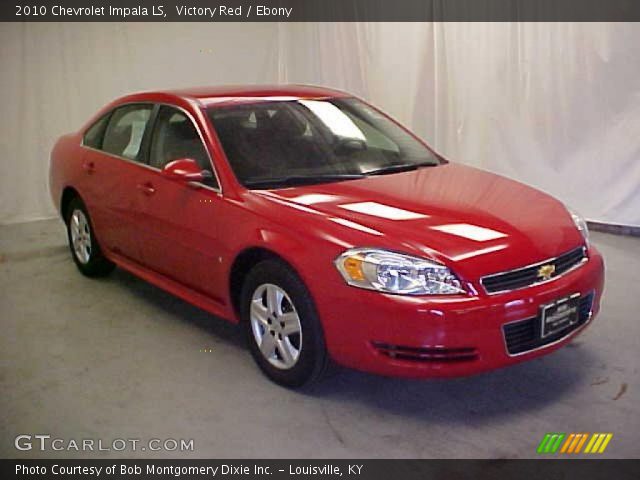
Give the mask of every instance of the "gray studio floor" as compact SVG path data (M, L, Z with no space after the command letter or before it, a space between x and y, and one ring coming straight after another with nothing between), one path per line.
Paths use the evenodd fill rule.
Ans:
M444 381L408 381L339 370L309 394L289 391L271 384L259 373L245 349L236 328L201 311L120 270L105 280L89 280L78 273L69 256L61 222L46 221L0 227L0 457L44 457L40 451L18 452L13 445L16 434L43 434L66 439L166 438L194 440L194 453L89 453L92 458L150 456L155 458L270 457L298 458L347 457L531 457L545 432L614 432L605 457L637 457L640 453L640 402L638 364L640 337L640 239L596 233L591 238L606 256L608 282L602 313L590 329L570 346L534 362L470 378ZM58 458L82 455L72 452L46 454Z

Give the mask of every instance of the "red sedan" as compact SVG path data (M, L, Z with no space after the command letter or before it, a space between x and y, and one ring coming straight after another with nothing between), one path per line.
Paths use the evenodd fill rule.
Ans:
M467 375L535 358L565 345L588 325L599 310L604 278L603 258L589 242L585 221L555 198L513 180L445 160L421 140L374 107L343 92L307 86L225 87L135 94L113 101L77 132L63 136L52 149L50 183L52 198L66 224L73 259L83 275L106 275L117 265L220 317L241 324L246 331L252 355L265 374L282 385L299 386L318 379L330 360L345 366L386 375L425 377Z

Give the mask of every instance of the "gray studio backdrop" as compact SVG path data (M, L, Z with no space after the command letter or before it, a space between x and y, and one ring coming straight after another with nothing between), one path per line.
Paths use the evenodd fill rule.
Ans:
M596 221L640 227L640 24L622 23L213 23L0 24L0 98L3 113L0 117L0 224L54 216L47 185L48 157L52 144L60 134L77 129L103 104L127 92L151 89L231 83L312 83L346 89L382 107L422 136L450 159L487 169L524 181L551 193Z

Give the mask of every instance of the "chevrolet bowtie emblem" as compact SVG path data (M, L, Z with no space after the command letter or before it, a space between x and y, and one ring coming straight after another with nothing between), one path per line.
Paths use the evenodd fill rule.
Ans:
M552 264L547 264L540 267L537 272L537 277L542 280L548 280L551 278L555 271L555 266Z

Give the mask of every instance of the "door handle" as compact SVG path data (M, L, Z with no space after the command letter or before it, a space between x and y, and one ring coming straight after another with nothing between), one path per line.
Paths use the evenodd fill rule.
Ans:
M153 185L149 182L145 182L145 183L137 185L137 189L141 191L144 194L148 196L152 195L155 193L155 189Z
M95 171L95 163L91 161L87 161L89 162L85 162L82 164L82 168L89 174L93 174Z

